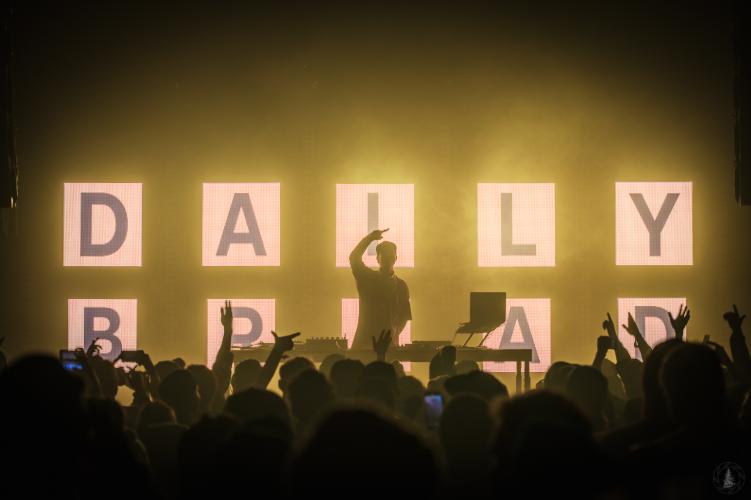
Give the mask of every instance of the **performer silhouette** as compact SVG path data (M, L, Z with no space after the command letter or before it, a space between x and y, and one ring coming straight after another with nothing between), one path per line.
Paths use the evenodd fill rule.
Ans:
M374 230L362 239L350 254L350 265L355 279L359 297L359 313L356 333L351 345L351 349L370 349L372 345L372 338L377 337L382 330L392 330L392 342L396 343L399 335L405 327L407 321L412 319L409 298L409 292L406 282L395 275L393 267L397 259L397 247L393 242L383 241L376 246L378 270L371 269L364 264L362 257L371 242L382 239L384 234L388 229Z

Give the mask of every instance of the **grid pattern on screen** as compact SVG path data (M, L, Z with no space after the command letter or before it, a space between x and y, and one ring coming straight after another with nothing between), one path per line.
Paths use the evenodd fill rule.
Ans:
M203 183L202 259L203 266L280 266L280 183ZM255 245L248 243L236 243L229 245L226 255L217 255L224 230L228 220L233 199L237 194L249 196L252 211L263 245L264 255L257 253ZM232 230L236 233L249 233L249 225L244 212L240 210Z
M260 338L252 344L260 343L274 343L274 338L270 331L275 330L275 299L230 299L234 309L245 307L251 308L258 312L263 324ZM223 327L221 321L221 310L227 299L207 299L207 315L208 319L207 330L207 366L212 366L222 341L223 333ZM249 331L250 327L249 320L235 315L233 319L233 332L236 334ZM251 345L237 342L233 335L233 347Z
M341 331L342 337L346 338L350 347L356 331L359 314L359 299L355 298L343 298L341 304ZM408 321L404 329L399 336L397 340L398 345L401 346L411 343L411 327L412 321ZM406 372L411 371L411 362L401 362Z
M534 298L530 299L516 298L506 300L506 310L507 322L491 332L484 344L490 348L501 348L500 344L504 330L509 323L509 314L512 307L522 308L527 321L538 357L540 362L530 362L530 372L545 372L551 364L551 301L547 298ZM483 362L483 370L488 372L515 373L516 369L516 362ZM523 342L519 323L511 325L514 329L510 339L510 343L519 343ZM513 345L507 348L515 348Z
M381 229L390 228L384 235L384 240L391 241L397 245L398 258L395 267L414 267L414 184L336 184L336 267L349 267L349 254L359 241L374 228L369 227L369 215L371 221L377 220L377 228ZM366 252L362 259L367 266L377 266L376 256ZM369 204L373 210L373 199L377 200L377 218L374 213L369 214Z
M120 319L119 329L113 334L120 342L123 350L137 350L137 299L68 299L68 349L73 350L77 348L88 348L84 340L84 308L108 308L116 311ZM102 348L100 355L108 359L116 357L119 353L114 353L112 343L105 338L101 338L98 343ZM106 330L110 323L104 318L94 318L94 329L98 331Z
M633 357L637 357L637 351L634 338L621 326L627 324L629 312L634 315L637 307L656 307L672 313L674 317L678 314L680 306L686 304L686 298L618 298L618 319L617 330L620 341ZM653 347L657 344L674 336L674 331L670 325L657 318L647 317L644 323L644 331L641 332L648 344ZM684 340L688 334L688 326L684 330Z
M64 183L64 237L63 262L64 266L142 266L142 183ZM82 231L82 193L102 193L116 198L123 206L127 220L127 229L124 240L113 252L106 255L82 255L81 247ZM103 245L111 241L116 232L116 220L114 212L105 205L97 203L91 206L91 245Z
M555 265L555 183L478 183L477 199L478 243L478 267L550 267ZM502 246L502 194L511 194L511 239ZM522 252L508 244L528 246L528 252Z
M615 186L616 204L616 265L693 265L692 232L692 182L617 182ZM659 241L654 240L651 247L650 232L638 207L643 202L649 210L650 223L657 223L662 207L669 208L670 196L678 194L677 199L669 212L659 235Z

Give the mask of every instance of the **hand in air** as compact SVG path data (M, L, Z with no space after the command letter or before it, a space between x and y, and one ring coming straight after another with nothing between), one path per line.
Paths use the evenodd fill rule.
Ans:
M642 335L631 313L628 313L628 320L627 324L623 324L622 326L625 330L628 333L637 339L642 336Z
M682 340L684 331L687 324L690 318L690 310L682 305L681 305L678 313L674 318L672 313L668 312L669 318L672 326L675 332L677 338Z
M220 308L221 316L221 323L225 329L231 329L232 327L233 315L232 310L231 301L227 300L226 299L224 308Z
M617 336L616 333L616 329L613 321L610 314L607 312L607 319L603 321L602 325L602 329L606 331L609 337L613 338Z
M733 310L725 313L723 317L730 327L733 332L741 331L742 323L746 316L745 314L741 316L735 304L733 306Z
M300 335L300 332L296 332L289 335L283 336L278 336L273 330L272 332L271 332L275 340L274 345L274 349L282 353L290 351L294 348L294 344L293 340Z
M390 229L388 228L382 230L378 229L377 229L369 233L369 239L373 241L383 239L383 233L387 232Z
M375 352L379 360L383 360L390 345L392 340L391 330L386 329L382 331L377 339L374 335L372 338L372 345Z

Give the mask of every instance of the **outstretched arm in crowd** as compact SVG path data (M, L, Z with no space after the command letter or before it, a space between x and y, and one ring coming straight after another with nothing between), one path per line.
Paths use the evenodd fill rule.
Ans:
M684 331L687 324L690 319L690 310L683 305L681 305L677 316L673 318L672 313L668 312L668 314L670 321L675 333L675 337L679 340L684 340Z
M626 332L633 336L637 347L641 355L641 358L644 362L653 350L651 348L644 338L637 325L631 313L629 312L627 324L622 325Z
M603 321L602 328L605 330L612 341L614 350L616 355L616 359L618 363L625 362L632 358L621 342L617 334L615 325L609 313L607 313L607 319Z
M746 383L751 383L751 359L745 337L742 330L742 323L746 316L745 314L741 316L735 304L733 304L733 310L725 313L723 317L731 328L730 345L734 368L735 376L740 379L739 381Z
M601 370L602 363L606 356L609 349L613 347L612 341L609 336L599 336L597 339L597 350L593 361L592 366L598 370Z
M122 377L120 385L125 385L129 387L133 390L133 401L132 406L142 406L150 401L159 399L159 387L161 380L149 355L142 350L138 350L138 355L133 361L145 368L145 372L133 369L127 372L121 367L117 368L118 374L118 378Z
M373 349L376 354L377 361L386 361L386 354L391 343L392 335L390 330L383 330L377 339L374 335L372 338Z
M80 348L75 350L75 354L78 361L81 362L83 374L87 381L88 396L96 398L101 397L101 385L98 377L90 362L91 357L98 355L98 354L102 347L97 344L99 338L95 338L86 351Z
M291 351L294 347L293 339L299 336L299 332L284 336L279 336L272 330L275 341L274 346L268 356L258 376L256 386L260 388L266 388L271 380L281 360L286 352Z
M220 399L224 397L230 385L233 356L231 350L231 342L233 331L232 325L233 317L231 302L227 300L224 308L221 308L221 321L224 330L221 344L214 362L212 368L217 380L216 396Z

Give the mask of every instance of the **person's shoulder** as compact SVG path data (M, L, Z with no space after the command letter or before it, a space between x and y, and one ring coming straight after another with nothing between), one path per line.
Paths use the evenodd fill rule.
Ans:
M378 272L364 264L359 265L351 267L353 274L357 277L372 276Z

